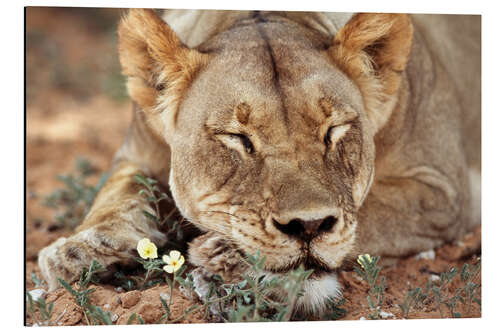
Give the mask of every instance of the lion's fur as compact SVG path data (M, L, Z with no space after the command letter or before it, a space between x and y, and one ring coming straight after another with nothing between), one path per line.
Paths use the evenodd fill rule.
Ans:
M479 81L480 57L478 49L480 27L478 17L412 16L401 14L346 14L210 11L167 11L164 16L170 27L151 10L135 10L122 19L119 29L120 62L128 79L129 94L135 103L134 120L124 144L115 157L112 177L101 191L78 233L41 251L39 263L52 289L58 274L69 279L95 255L107 265L126 262L133 258L137 239L148 236L160 245L166 241L161 232L138 213L148 205L132 182L132 173L143 173L168 186L183 216L205 233L190 243L189 262L212 274L217 273L229 280L237 280L247 268L235 257L258 250L267 257L265 268L272 274L281 274L301 263L330 272L313 275L299 311L321 310L327 298L337 296L338 286L334 272L360 252L387 257L405 256L454 240L480 221L480 122ZM294 219L311 221L334 216L334 226L307 242L284 233L280 228ZM469 29L460 33L461 38L451 37L447 22L453 26L465 21ZM253 146L244 147L239 135L246 135ZM436 39L448 41L441 48Z

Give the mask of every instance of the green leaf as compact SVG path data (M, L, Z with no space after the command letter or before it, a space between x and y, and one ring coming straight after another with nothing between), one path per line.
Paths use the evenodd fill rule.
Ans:
M67 290L74 296L78 295L77 294L77 292L64 280L60 278L58 278L58 282Z
M152 221L157 223L159 221L157 217L154 215L150 213L145 210L142 210L143 215Z
M246 280L242 280L242 281L238 283L238 288L242 289L247 285L248 281Z
M171 288L172 288L173 281L167 276L165 276L165 279L170 289Z
M136 319L137 314L135 312L131 314L127 321L127 325L128 325L132 324L135 319Z
M170 308L166 301L161 297L160 296L160 300L163 307L167 315L167 319L170 318L170 314L171 314ZM171 295L170 297L172 297Z
M42 281L39 279L35 273L36 272L32 272L31 275L31 279L33 283L34 283L36 287L39 287L43 285Z

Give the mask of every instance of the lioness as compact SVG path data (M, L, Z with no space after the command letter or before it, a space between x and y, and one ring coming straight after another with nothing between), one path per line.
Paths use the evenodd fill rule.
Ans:
M181 214L204 233L189 244L189 261L207 274L219 274L229 281L236 281L246 269L236 254L261 252L266 257L265 270L277 276L302 264L315 271L305 285L305 294L296 305L299 311L322 311L326 300L339 294L340 286L335 276L342 264L362 252L392 258L410 255L452 241L480 223L480 18L475 16L380 14L344 14L243 11L167 11L162 20L153 10L132 9L119 24L119 55L124 74L128 77L128 90L135 106L134 119L125 142L116 155L111 176L98 195L89 214L73 236L61 238L40 252L39 265L51 289L58 288L57 277L72 281L94 258L106 266L130 262L137 256L136 243L145 236L160 246L166 243L166 234L144 216L143 210L153 212L132 176L141 173L168 185Z

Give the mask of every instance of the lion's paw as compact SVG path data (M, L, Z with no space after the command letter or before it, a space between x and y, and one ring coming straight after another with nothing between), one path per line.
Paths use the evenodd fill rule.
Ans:
M230 243L223 236L213 232L209 232L196 238L190 243L189 250L189 260L194 266L202 267L207 274L220 275L226 283L235 282L239 282L246 271L249 267L244 263L243 254L237 248Z
M59 277L71 283L77 277L72 275L70 271L64 268L64 263L62 263L60 259L58 254L59 250L66 242L68 238L62 237L50 245L44 248L39 252L38 259L38 264L40 268L42 275L45 279L48 284L49 291L53 291L59 287L58 277Z
M49 291L52 291L62 286L59 284L58 277L69 283L74 282L78 277L84 268L89 266L95 256L91 248L88 243L68 238L62 237L40 251L38 258L38 264L42 274L48 284Z

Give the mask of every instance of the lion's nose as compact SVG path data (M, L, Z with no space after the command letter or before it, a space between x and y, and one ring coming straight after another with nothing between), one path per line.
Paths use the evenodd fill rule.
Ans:
M326 218L308 221L296 218L291 220L285 224L281 224L277 221L273 220L275 227L282 232L290 236L296 237L305 241L309 241L316 236L322 233L331 231L333 227L337 220L336 216L327 216Z

